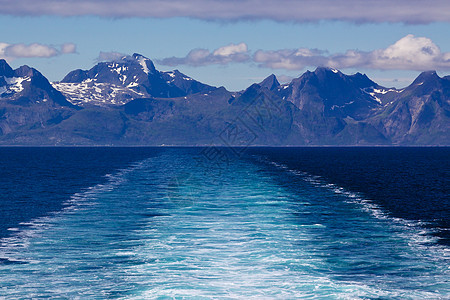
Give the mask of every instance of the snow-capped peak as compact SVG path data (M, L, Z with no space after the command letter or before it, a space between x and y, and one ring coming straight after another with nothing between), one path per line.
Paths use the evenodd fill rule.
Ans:
M153 64L151 60L147 58L142 55L135 53L134 53L132 57L140 64L143 70L146 74L149 74L154 72L154 68ZM150 64L150 69L149 67Z
M150 72L146 63L146 62L145 58L141 57L138 60L139 64L141 65L143 69L146 74L149 74Z

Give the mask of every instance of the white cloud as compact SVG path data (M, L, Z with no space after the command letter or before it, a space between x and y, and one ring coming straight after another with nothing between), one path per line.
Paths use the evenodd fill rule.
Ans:
M66 43L61 46L61 53L68 54L72 53L76 53L76 45L72 43Z
M5 51L5 49L10 45L6 43L1 43L0 41L0 59L2 58L6 58Z
M316 49L311 49L301 48L299 49L285 49L273 51L267 51L259 50L255 52L253 56L253 60L261 66L276 69L298 70L313 65L321 65L325 62L325 58L322 56L324 52Z
M429 39L424 37L416 37L410 34L406 36L387 48L374 51L369 55L373 56L371 60L372 68L387 69L417 69L421 70L428 69L432 66L437 69L444 67L450 67L450 61L446 57L450 53L441 53L440 48Z
M37 43L27 44L20 43L16 44L0 43L0 57L9 60L13 60L19 58L48 58L56 56L63 54L74 53L76 52L76 45L71 43L67 43L60 46L61 47L56 47Z
M36 43L28 45L22 44L16 44L10 45L5 48L5 55L10 57L14 57L18 58L23 57L27 58L30 57L52 57L58 55L58 50L53 47Z
M297 0L158 0L129 0L125 2L121 0L16 0L0 0L1 14L21 16L28 15L39 16L46 15L69 16L94 15L104 17L146 17L161 18L186 17L207 20L232 21L241 20L258 20L267 19L284 22L317 22L323 20L335 20L360 23L395 22L408 23L450 22L450 0L432 0L425 2L421 0Z
M222 56L227 57L235 54L246 53L248 52L248 48L246 44L245 43L241 43L239 44L232 44L216 49L213 53L214 56Z
M168 57L157 61L161 64L171 66L181 65L200 66L210 65L217 64L226 64L240 62L245 62L250 60L250 57L247 45L244 43L240 43L238 44L230 44L216 49L212 52L206 49L196 49L192 50L184 57Z
M386 48L370 51L348 50L344 53L331 54L324 50L303 48L294 49L266 50L259 50L251 54L245 43L227 45L212 51L205 49L195 49L191 51L184 57L170 57L157 61L162 64L172 66L181 65L202 66L218 64L253 62L262 67L274 69L301 70L307 67L315 67L320 66L331 67L339 69L354 68L384 70L410 70L421 71L434 69L439 70L450 70L450 52L441 52L440 48L430 39L425 37L419 37L409 34Z
M120 60L124 57L126 57L129 55L117 52L100 52L98 57L96 60L97 62L106 61L115 61Z
M433 69L440 70L450 70L450 52L442 53L438 46L431 40L425 37L416 37L410 34L404 37L388 47L384 49L379 49L369 52L354 50L349 50L341 54L333 54L329 55L324 51L320 51L316 49L284 49L273 51L266 51L260 50L254 53L253 60L260 66L275 69L300 70L308 66L326 66L340 69L351 68L359 68L383 70L412 70L421 71Z

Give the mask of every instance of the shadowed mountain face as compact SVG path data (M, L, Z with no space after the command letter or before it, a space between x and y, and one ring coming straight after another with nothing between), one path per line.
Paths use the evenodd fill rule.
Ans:
M444 144L450 144L450 76L441 78L433 71L421 73L412 84L398 93L397 98L386 105L383 110L379 111L375 116L371 117L368 121L376 126L380 132L387 136L397 144L419 144L423 145Z
M278 88L277 93L283 98L291 102L300 109L315 114L319 114L323 117L333 117L344 118L348 116L354 119L359 120L365 118L370 114L372 109L378 108L381 104L374 95L369 94L379 86L366 76L359 73L351 76L347 76L336 70L327 68L318 68L313 72L307 72L287 85Z
M281 85L274 74L272 74L269 76L260 83L258 84L262 87L266 88L271 91L274 91L280 88Z
M0 144L31 145L218 145L228 146L280 145L450 145L450 76L441 78L434 72L424 72L408 87L400 90L381 87L363 74L346 75L337 70L326 68L318 68L313 72L308 71L288 84L281 85L275 76L271 75L258 84L254 84L244 91L232 93L223 88L215 88L194 80L178 71L164 72L157 71L150 60L137 54L112 62L101 62L89 70L76 70L71 72L60 82L51 84L36 70L26 66L13 70L4 60L0 60Z
M19 68L14 70L7 64L5 60L0 60L0 137L8 135L12 136L53 126L68 118L78 110L79 108L71 104L60 92L53 88L47 79L39 72L35 69L25 66ZM5 143L9 145L9 137Z
M35 69L27 66L23 66L15 70L14 70L7 64L5 60L0 60L0 94L2 101L12 104L21 105L33 105L41 102L51 106L61 106L74 107L60 92L53 88L47 79L39 72Z
M0 63L0 76L2 76L2 79L14 77L14 71L3 58L2 60L1 58Z

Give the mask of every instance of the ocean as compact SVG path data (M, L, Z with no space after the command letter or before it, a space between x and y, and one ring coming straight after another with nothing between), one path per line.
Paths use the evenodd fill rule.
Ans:
M344 147L304 148L173 148L169 147L149 148L18 148L0 148L0 298L13 299L57 298L84 299L400 299L450 299L450 192L450 148L348 148Z

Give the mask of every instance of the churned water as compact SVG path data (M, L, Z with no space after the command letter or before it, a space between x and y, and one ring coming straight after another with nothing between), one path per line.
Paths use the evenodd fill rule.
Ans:
M0 242L0 298L33 298L56 297L68 298L177 299L295 299L444 299L450 297L449 247L441 241L442 222L433 223L419 218L400 217L362 189L354 190L292 163L292 158L283 161L270 150L259 149L225 162L202 155L197 149L174 149L141 151L135 160L123 158L127 167L119 164L94 185L84 186L87 182L75 186L80 189L60 203L60 207L10 225Z

